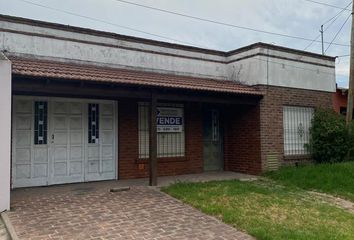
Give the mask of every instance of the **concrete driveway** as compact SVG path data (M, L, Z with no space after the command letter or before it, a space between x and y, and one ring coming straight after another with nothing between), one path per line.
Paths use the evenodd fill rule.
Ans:
M133 186L129 191L115 192L110 192L109 189L117 186L116 181L76 184L46 187L19 189L12 192L12 211L8 215L20 239L127 239L222 239L253 239L247 235L215 219L204 214L197 210L178 201L154 188L143 186Z

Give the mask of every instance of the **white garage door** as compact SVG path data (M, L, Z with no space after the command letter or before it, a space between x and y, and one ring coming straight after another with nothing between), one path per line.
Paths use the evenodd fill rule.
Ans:
M12 170L13 188L22 187L48 185L66 183L117 179L117 153L117 109L116 102L112 101L33 97L14 96L13 109L13 139Z

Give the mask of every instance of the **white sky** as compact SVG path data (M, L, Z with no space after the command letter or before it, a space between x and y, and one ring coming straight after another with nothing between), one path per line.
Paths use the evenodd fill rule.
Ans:
M310 42L232 28L199 21L126 4L112 0L26 0L36 3L98 19L115 24L132 28L201 46L218 50L231 50L257 42L264 42L303 50ZM129 1L195 16L252 28L312 39L318 36L320 26L342 10L313 3L303 0L185 0L127 0ZM71 15L32 5L19 0L0 0L0 14L16 16L101 30L122 34L167 41L172 41L99 22ZM346 87L348 83L349 67L349 57L337 58L336 69L338 85ZM325 33L325 41L330 42L350 14L350 11L344 11ZM349 45L350 41L350 33L351 17L334 42ZM349 47L332 45L326 54L333 56L349 55ZM349 4L350 0L316 0L329 4L344 7ZM321 53L321 44L315 42L307 51Z

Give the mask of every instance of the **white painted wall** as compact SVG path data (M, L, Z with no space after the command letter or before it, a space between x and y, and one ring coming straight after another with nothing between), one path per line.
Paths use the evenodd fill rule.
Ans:
M228 79L249 85L258 85L256 84L296 88L314 90L332 92L336 92L335 75L335 63L330 61L321 59L304 56L283 52L259 48L240 54L239 58L247 56L251 56L251 57L240 60L229 64L228 71ZM252 56L256 52L265 54L268 56ZM314 63L313 65L306 62Z
M230 80L249 85L261 84L324 91L335 92L335 65L333 61L309 55L304 55L299 52L285 51L263 47L258 47L250 50L238 52L226 57L226 53L218 52L201 52L175 48L142 42L136 42L111 36L107 36L78 32L68 31L47 26L35 26L29 23L0 20L0 51L6 51L10 54L17 55L28 55L39 58L48 59L53 59L57 61L87 63L103 66L107 66L181 75L210 78L220 80ZM269 56L254 56L254 54L260 54ZM98 44L105 44L104 46Z
M5 57L1 52L0 54L0 110L2 114L0 118L0 177L0 212L10 209L10 169L11 137L11 100L12 96L11 87L11 62L5 58Z

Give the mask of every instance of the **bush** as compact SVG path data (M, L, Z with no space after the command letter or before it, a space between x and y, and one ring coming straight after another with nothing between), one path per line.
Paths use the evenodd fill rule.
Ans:
M324 109L316 109L314 116L312 120L312 126L310 129L310 141L307 146L314 160L319 163L329 162L332 163L337 162L341 162L348 159L353 157L354 144L353 137L349 133L346 124L345 118L332 110ZM354 131L353 125L351 126L353 130Z

